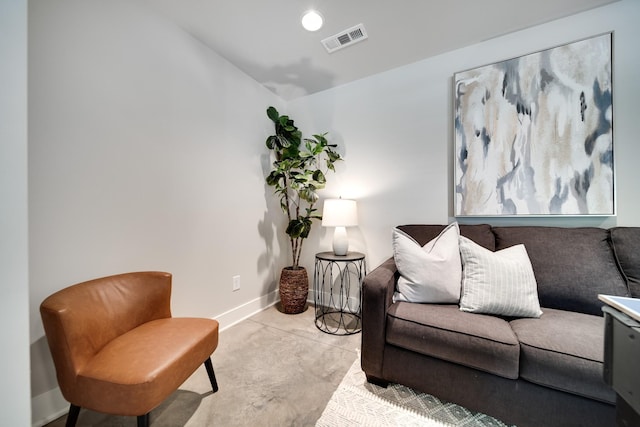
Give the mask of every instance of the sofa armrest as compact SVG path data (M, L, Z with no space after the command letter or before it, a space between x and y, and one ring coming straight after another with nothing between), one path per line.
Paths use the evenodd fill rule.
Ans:
M370 382L379 382L383 379L382 370L386 337L386 324L387 312L393 301L393 297L397 275L397 268L393 258L390 258L368 274L363 281L362 298L362 349L361 360L362 368Z

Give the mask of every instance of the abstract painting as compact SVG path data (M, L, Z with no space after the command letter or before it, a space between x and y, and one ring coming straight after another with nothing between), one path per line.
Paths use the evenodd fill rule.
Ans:
M455 216L615 215L613 152L612 56L612 34L608 33L561 46L454 74L455 186Z

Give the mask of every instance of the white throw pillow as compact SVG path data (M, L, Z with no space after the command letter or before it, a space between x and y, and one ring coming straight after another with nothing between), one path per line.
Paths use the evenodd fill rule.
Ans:
M467 312L491 314L515 317L538 317L542 314L539 303L537 291L537 285L532 266L524 245L517 245L495 252L489 250L462 236L459 241L463 269L462 292L460 303L460 310Z
M397 284L397 291L394 295L394 300L418 303L458 303L460 298L461 276L462 272L459 248L458 244L459 230L457 223L453 223L448 226L435 238L422 247L411 237L399 229L393 229L393 250L395 262L401 275Z

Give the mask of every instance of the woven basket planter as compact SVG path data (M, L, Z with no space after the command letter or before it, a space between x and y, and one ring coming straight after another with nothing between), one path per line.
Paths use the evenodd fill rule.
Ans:
M281 302L284 313L289 314L297 314L304 311L308 295L309 287L309 283L306 269L302 267L295 269L287 267L282 270L279 285L279 290Z

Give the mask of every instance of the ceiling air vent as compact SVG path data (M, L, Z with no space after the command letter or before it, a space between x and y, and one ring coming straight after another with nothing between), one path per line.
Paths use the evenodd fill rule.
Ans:
M360 24L355 26L330 37L323 39L322 43L326 50L330 53L364 40L368 38L366 31L363 24Z

